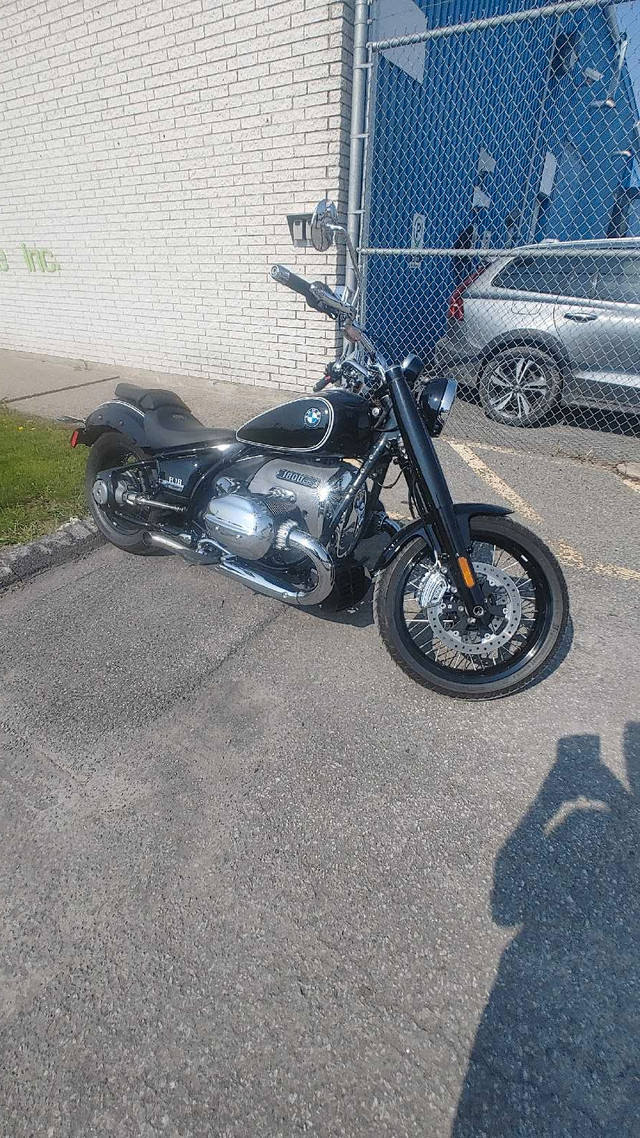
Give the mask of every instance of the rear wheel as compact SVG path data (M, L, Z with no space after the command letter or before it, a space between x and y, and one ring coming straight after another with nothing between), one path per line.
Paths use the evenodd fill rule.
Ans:
M98 504L93 495L93 486L99 472L115 467L122 467L143 461L145 457L144 452L124 436L116 432L106 432L98 438L91 448L85 472L85 491L89 508L99 530L110 543L127 552L138 555L151 556L166 555L166 551L158 549L150 544L146 528L115 516L111 506Z
M384 644L397 664L416 681L445 695L469 699L491 699L510 694L528 684L546 668L560 646L566 628L569 611L567 589L561 569L550 550L534 534L507 518L477 517L472 519L470 556L491 618L483 627L472 627L446 571L434 561L422 538L411 542L377 578L374 599L374 612Z
M502 349L485 364L479 377L478 390L483 407L488 417L503 424L523 427L532 426L541 422L559 404L562 387L562 378L560 370L554 358L546 352L534 347L523 346Z

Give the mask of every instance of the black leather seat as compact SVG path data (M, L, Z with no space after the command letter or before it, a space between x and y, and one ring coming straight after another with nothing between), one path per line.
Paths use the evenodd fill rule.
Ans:
M146 388L134 384L124 383L119 383L115 390L116 398L129 403L144 411L153 411L165 406L181 407L188 412L189 408L176 393L166 389Z
M133 384L121 383L116 387L115 394L116 398L138 407L145 414L146 447L159 450L201 443L208 443L214 445L233 443L236 439L234 431L218 428L207 428L193 415L188 407L176 393L161 389L147 389Z

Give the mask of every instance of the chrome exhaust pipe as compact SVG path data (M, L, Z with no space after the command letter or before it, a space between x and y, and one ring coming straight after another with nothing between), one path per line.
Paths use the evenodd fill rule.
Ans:
M318 578L316 585L308 590L295 590L287 587L273 575L263 570L259 572L249 564L223 552L222 548L205 539L194 549L179 541L164 534L152 533L150 539L152 543L182 556L190 563L211 565L226 576L238 580L256 592L287 604L305 607L320 604L330 593L334 585L335 571L333 560L327 550L307 533L296 527L287 533L284 543L285 547L298 549L306 555L312 563Z
M152 544L162 548L172 553L181 555L185 560L191 564L203 564L216 563L220 558L222 551L218 550L213 561L209 561L209 551L198 551L197 547L194 548L179 540L162 533L153 532L149 534L149 539Z

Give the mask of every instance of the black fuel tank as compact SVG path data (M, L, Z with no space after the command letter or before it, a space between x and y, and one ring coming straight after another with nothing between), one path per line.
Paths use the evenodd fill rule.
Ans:
M322 396L308 396L285 403L258 416L242 426L237 432L238 441L279 451L300 452L346 457L363 457L371 447L373 424L369 405L363 397L341 390L334 390Z

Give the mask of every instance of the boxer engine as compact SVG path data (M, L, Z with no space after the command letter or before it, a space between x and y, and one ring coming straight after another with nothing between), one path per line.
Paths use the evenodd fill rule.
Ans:
M347 557L355 548L365 520L367 497L366 484L360 487L332 533L331 526L333 518L358 474L358 466L346 461L325 462L309 461L294 462L284 458L266 461L247 477L242 477L243 471L230 468L213 482L213 494L203 514L204 528L209 538L234 555L247 560L267 560L284 565L300 560L305 554L288 543L288 536L296 529L300 529L325 546L335 559Z

